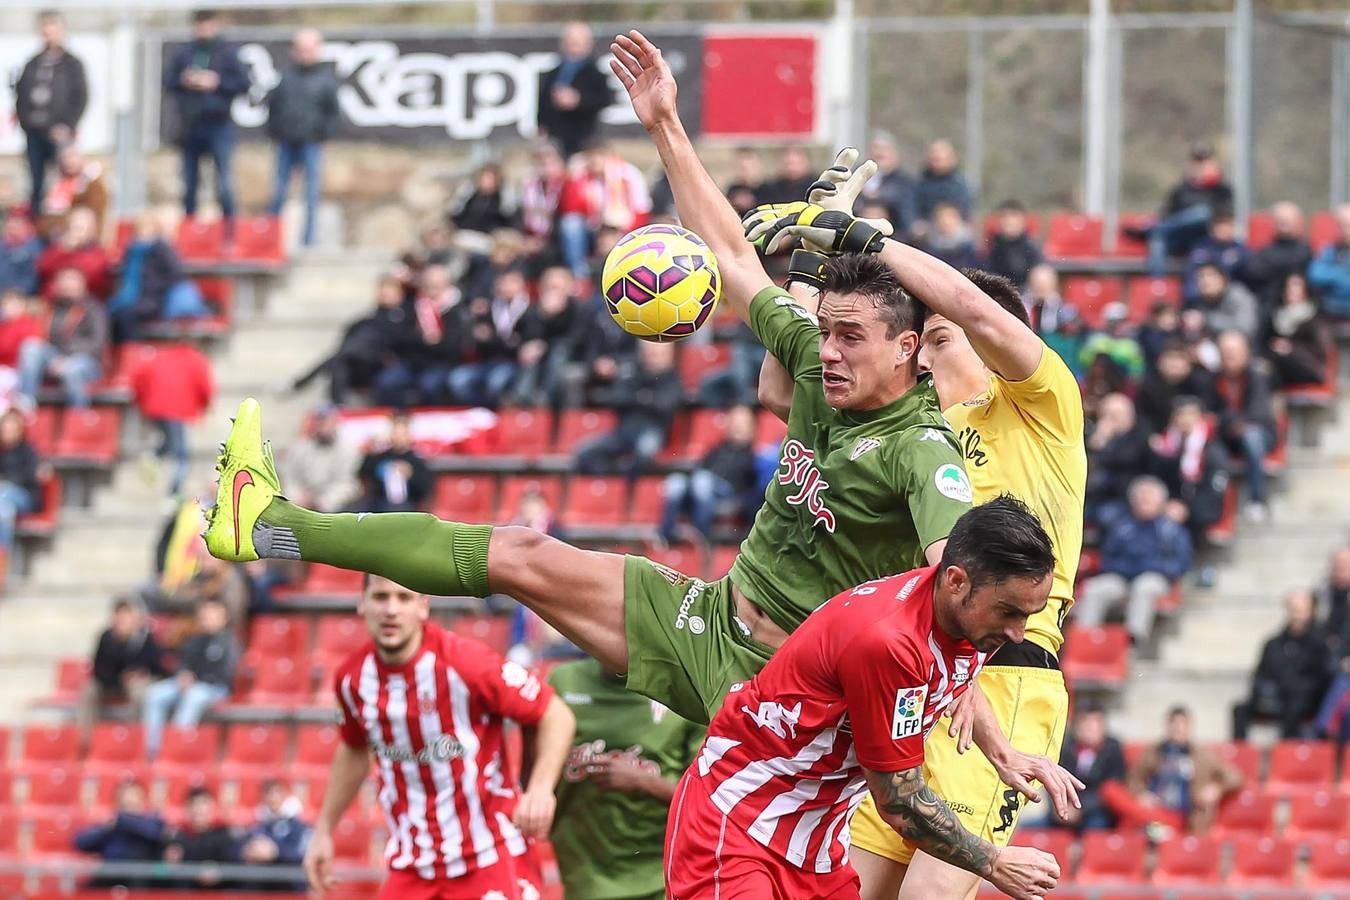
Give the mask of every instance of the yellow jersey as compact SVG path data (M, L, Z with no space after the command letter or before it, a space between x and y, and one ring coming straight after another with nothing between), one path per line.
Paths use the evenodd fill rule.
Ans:
M1006 492L1018 497L1037 515L1052 541L1056 560L1051 591L1046 608L1029 619L1025 637L1057 655L1063 642L1062 625L1073 602L1073 588L1081 550L1087 462L1084 438L1084 417L1080 389L1071 371L1055 352L1044 344L1041 359L1031 377L1015 383L991 373L989 391L948 409L944 413L957 436L977 505Z

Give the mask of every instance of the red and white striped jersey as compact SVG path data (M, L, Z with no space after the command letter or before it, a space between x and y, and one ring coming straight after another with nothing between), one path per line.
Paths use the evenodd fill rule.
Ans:
M985 658L971 644L945 634L933 621L935 566L870 582L835 597L812 613L750 682L734 684L713 721L694 768L714 806L734 824L794 866L818 873L832 872L847 862L850 816L866 795L864 768L888 773L919 767L924 757L923 740L943 710L971 684Z
M420 651L405 665L394 667L380 661L372 642L349 658L336 672L335 687L341 713L340 732L347 745L372 752L379 772L379 799L391 834L384 855L390 869L414 871L424 879L454 878L497 863L504 856L520 856L527 849L525 840L510 819L516 803L516 773L506 770L503 758L503 719L510 718L529 726L541 720L554 691L518 664L504 660L485 645L426 624Z

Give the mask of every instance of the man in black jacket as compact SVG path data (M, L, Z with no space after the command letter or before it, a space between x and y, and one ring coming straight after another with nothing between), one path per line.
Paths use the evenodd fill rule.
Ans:
M362 509L376 512L417 511L429 498L433 482L431 473L422 457L412 448L410 421L406 414L397 413L390 417L389 443L384 449L368 454L362 462L358 474L365 491Z
M195 727L209 707L229 696L233 685L239 649L229 625L228 611L224 603L213 597L205 597L198 602L196 614L197 631L185 641L179 650L179 667L176 675L153 683L146 688L143 704L143 718L148 756L152 759L157 755L169 710L174 707L173 725L182 728Z
M1141 235L1147 238L1149 246L1149 267L1152 275L1164 275L1169 256L1186 254L1205 236L1209 223L1217 209L1231 210L1233 206L1233 190L1223 179L1222 170L1214 157L1213 147L1199 141L1191 147L1189 162L1182 180L1169 194L1160 213L1158 222L1149 228L1141 230Z
M1305 589L1294 589L1284 597L1286 619L1284 628L1265 643L1253 680L1250 698L1233 708L1233 738L1245 741L1252 719L1272 719L1278 722L1282 739L1303 738L1305 725L1315 715L1334 670L1335 663L1325 632L1313 622L1314 601L1311 592Z
M1030 271L1043 260L1041 249L1028 232L1026 212L1018 201L1008 199L997 208L997 228L990 238L984 269L1007 278L1020 288L1025 285Z
M541 133L560 145L565 161L581 149L596 132L600 112L614 99L605 77L598 67L598 60L593 51L594 40L590 27L582 22L571 22L563 26L560 42L560 60L558 65L541 76L538 95L538 126Z
M221 822L218 815L216 799L210 790L204 787L196 787L189 792L187 805L188 821L175 834L164 855L165 862L174 863L235 863L239 861L242 833ZM184 888L224 888L219 875L212 867L202 867L196 875L182 880L179 885Z
M64 19L60 13L49 11L40 14L37 19L44 48L28 61L15 85L15 111L19 125L26 135L26 154L31 184L30 203L31 216L36 217L42 208L46 169L56 158L60 146L73 140L87 104L88 92L85 72L82 62L65 48L66 31Z
M1058 762L1086 786L1079 791L1080 808L1070 810L1070 818L1064 819L1056 818L1056 824L1080 831L1114 828L1115 816L1104 804L1100 795L1101 786L1108 782L1124 782L1127 774L1125 760L1120 742L1108 734L1105 712L1098 707L1088 706L1079 711L1071 736L1065 739Z
M621 473L633 478L644 472L666 443L670 428L682 398L682 387L675 369L674 345L642 341L638 349L637 369L626 370L609 389L595 391L595 396L600 405L614 407L620 417L614 430L584 444L577 449L576 468L581 474L595 475Z
M176 100L179 119L179 141L182 151L185 214L190 217L196 214L200 159L209 153L215 167L218 198L223 218L230 221L234 215L231 164L235 138L231 107L235 97L249 89L250 79L235 45L223 41L220 35L222 24L218 14L211 10L199 10L193 14L193 40L174 56L165 72L164 87Z
M1267 517L1265 458L1275 447L1277 436L1271 379L1264 365L1253 361L1247 337L1236 331L1226 331L1218 337L1220 368L1215 385L1217 404L1210 410L1218 416L1219 434L1231 453L1240 456L1244 462L1248 493L1247 515L1252 522L1262 523Z
M763 499L763 491L756 476L754 443L757 427L755 413L748 405L736 405L727 412L726 438L707 453L691 473L675 472L667 478L664 488L665 505L660 534L665 541L672 542L676 539L677 524L681 515L687 512L691 524L703 539L710 539L714 520L721 504L733 505L743 525L751 522Z
M265 99L269 111L268 132L277 144L277 182L269 214L276 217L282 211L292 171L298 166L302 166L305 204L304 246L313 245L320 186L321 144L331 137L339 116L337 93L339 85L331 66L321 61L323 38L316 29L306 28L297 32L292 41L292 65Z
M145 690L152 678L162 678L168 674L163 662L161 647L148 627L145 609L133 599L119 598L114 604L111 622L99 638L93 660L92 677L84 688L76 713L82 751L88 748L93 726L104 705L116 701L128 701L138 713Z
M1154 367L1145 374L1136 397L1136 409L1140 422L1150 435L1160 432L1168 427L1177 398L1184 396L1197 397L1208 410L1218 406L1213 375L1201 366L1196 365L1186 344L1178 339L1163 344Z
M393 275L384 275L377 282L375 308L368 314L348 325L336 350L292 382L291 390L301 390L322 374L327 373L330 378L330 399L333 405L340 406L347 402L351 389L366 389L375 385L384 368L420 340L413 312L404 300L402 283Z
M1244 278L1263 306L1262 327L1264 331L1270 311L1279 304L1286 279L1293 274L1305 274L1312 259L1312 251L1306 236L1306 221L1302 210L1294 202L1284 201L1271 206L1271 215L1275 229L1275 236L1271 242L1251 255L1244 270Z

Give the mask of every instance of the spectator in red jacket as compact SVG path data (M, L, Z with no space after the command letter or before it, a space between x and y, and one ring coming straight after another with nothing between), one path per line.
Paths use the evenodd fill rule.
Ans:
M169 344L142 362L131 372L131 384L137 408L141 416L155 426L160 435L160 445L154 455L160 458L172 458L174 466L169 488L170 497L178 495L182 488L188 467L187 426L201 416L212 401L214 386L210 364L200 350L189 344Z
M113 286L113 267L107 251L100 245L95 214L86 207L77 207L71 210L65 228L38 258L39 290L43 297L54 298L56 276L62 269L75 268L84 275L88 291L95 298L103 300L110 294Z
M597 233L604 226L625 233L645 223L652 207L649 191L641 172L632 164L624 160L605 144L598 141L588 146L578 159L564 186L559 207L558 237L564 261L579 279L589 277L587 261Z
M16 369L20 345L27 339L43 336L43 324L40 318L34 314L27 298L18 290L11 290L0 293L0 367Z

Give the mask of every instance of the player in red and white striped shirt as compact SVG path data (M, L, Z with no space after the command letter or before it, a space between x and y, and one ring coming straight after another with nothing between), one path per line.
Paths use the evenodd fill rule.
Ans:
M368 575L358 607L373 640L339 667L335 679L341 734L326 793L304 864L312 886L320 892L332 885L333 829L356 795L369 772L372 754L379 773L379 798L391 835L384 855L391 872L379 897L388 900L537 900L541 892L527 854L527 838L547 835L554 814L554 790L571 746L575 716L549 687L516 663L508 662L481 643L450 633L429 621L429 599L382 577ZM507 770L503 757L503 722L507 717L522 723L533 768L524 793L516 793L516 773Z
M1027 617L1046 606L1054 560L1050 542L1038 521L1019 501L1005 496L965 512L951 532L940 565L867 583L834 598L816 610L751 681L734 685L710 726L704 747L677 789L667 827L667 891L672 900L859 897L859 880L848 860L849 818L870 788L884 819L908 840L935 857L981 875L1018 900L1033 900L1054 887L1060 871L1052 856L1024 846L999 849L965 830L946 803L923 783L924 739L938 717L972 686L985 657L1007 641L1021 641ZM1071 776L1048 759L1013 752L978 689L969 693L977 743L1001 760L995 764L1006 783L1034 796L1027 777L1040 779L1059 804L1077 801Z

